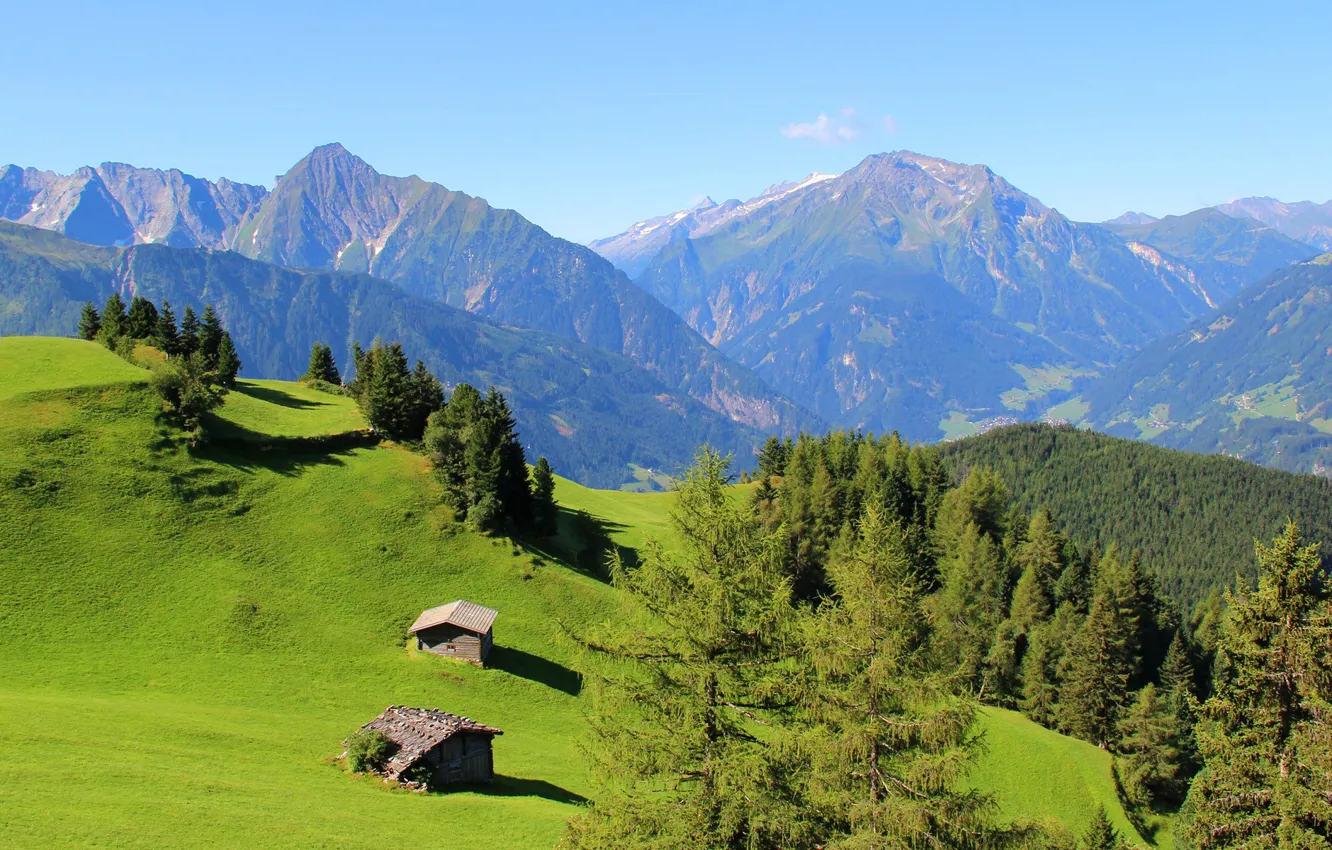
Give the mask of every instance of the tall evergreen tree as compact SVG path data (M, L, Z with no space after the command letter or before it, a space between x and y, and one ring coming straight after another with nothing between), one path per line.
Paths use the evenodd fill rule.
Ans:
M532 472L532 516L534 529L541 538L548 539L558 531L558 508L554 495L555 483L553 471L546 458L542 456L538 460Z
M126 309L125 305L118 292L113 291L107 300L102 311L101 329L103 337L109 347L114 346L115 341L128 332Z
M410 375L407 358L400 344L396 342L387 345L377 341L364 359L367 369L367 375L358 375L361 409L368 423L377 431L395 440L410 439Z
M222 340L223 328L220 320L211 304L205 306L198 330L198 339L197 350L204 355L205 362L216 372L218 365L218 353Z
M316 342L312 348L308 368L302 379L321 381L336 385L341 385L341 377L337 369L331 347L325 344Z
M531 520L531 491L525 456L507 400L496 388L491 387L483 403L484 418L489 433L487 442L491 449L495 492L504 514L520 526Z
M1120 780L1128 798L1138 804L1150 806L1169 801L1180 802L1185 794L1190 773L1188 742L1191 731L1153 684L1149 683L1137 695L1119 723L1118 762Z
M132 300L127 315L126 335L134 339L149 339L155 337L157 328L158 312L155 306L149 299L136 295Z
M1005 595L1003 566L999 549L991 537L982 533L975 523L968 522L953 551L945 554L939 566L941 588L930 601L929 609L937 638L937 645L945 664L956 671L957 681L963 687L978 693L985 693L985 674L992 641L1004 618Z
M243 365L235 349L230 333L223 329L218 347L216 370L220 384L225 387L230 388L234 386L238 373Z
M855 540L841 544L830 559L827 571L837 599L820 607L813 620L808 644L816 676L805 697L810 715L810 780L813 803L832 825L827 846L853 848L995 846L1005 834L990 822L994 804L988 796L964 788L961 780L976 755L979 742L972 734L976 704L953 693L945 676L932 669L928 642L929 628L921 607L918 583L901 525L887 522L878 506L868 507Z
M180 354L185 357L189 357L199 350L199 340L200 328L198 320L192 307L187 305L183 310L180 327Z
M1125 651L1127 637L1117 618L1116 602L1109 593L1099 593L1093 601L1086 619L1068 647L1062 677L1060 700L1063 727L1076 736L1106 748L1115 740L1116 730L1128 684L1131 666Z
M728 459L705 449L680 481L671 523L679 544L668 549L651 542L644 547L642 564L631 571L616 562L612 577L630 608L586 640L590 653L587 682L596 710L591 718L590 773L601 787L594 804L571 821L565 844L573 848L765 848L809 846L802 831L810 819L799 803L779 748L753 730L771 724L773 684L784 675L785 637L792 614L789 585L783 577L781 540L759 527L747 507L729 494Z
M89 301L83 307L78 328L78 334L80 338L88 341L94 340L101 329L101 317L93 303Z
M1306 545L1291 521L1270 546L1256 547L1260 573L1256 589L1243 583L1228 597L1230 612L1218 641L1218 678L1213 695L1203 704L1196 736L1205 767L1191 785L1181 829L1184 839L1200 850L1248 847L1302 850L1332 846L1332 609L1317 544Z
M421 439L430 415L444 405L444 391L442 385L426 367L423 361L418 360L409 380L405 428L409 439L416 440Z
M782 439L776 436L769 436L765 442L759 454L758 461L759 472L766 477L774 476L781 477L784 473L791 441Z
M464 519L470 508L480 498L473 493L474 483L469 475L467 447L478 427L481 417L481 397L479 392L469 384L464 383L457 386L444 406L429 417L424 442L435 473L443 486L445 502L452 506L459 519Z
M169 356L174 356L182 353L178 329L175 316L169 301L164 300L158 318L153 336L159 348Z

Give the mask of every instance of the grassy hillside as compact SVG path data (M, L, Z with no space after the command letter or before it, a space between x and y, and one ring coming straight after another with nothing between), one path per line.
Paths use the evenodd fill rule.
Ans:
M158 403L138 371L92 343L0 337L0 606L0 844L11 846L87 845L149 847L201 844L256 847L402 847L447 834L449 845L471 848L550 848L588 786L577 745L583 724L579 682L562 628L609 615L612 588L556 560L453 529L421 457L387 446L304 453L252 450L237 441L191 456L157 420ZM505 729L496 742L497 782L492 788L424 795L389 790L372 780L349 777L332 761L344 736L392 702L442 707ZM1124 830L1103 753L1001 711L985 718L991 747L974 780L999 794L1006 816L1083 827L1089 800L1107 803ZM253 435L306 436L342 432L359 421L347 402L290 384L248 381L230 397L212 428ZM421 609L460 597L499 608L493 668L481 670L411 650L404 631ZM648 535L665 536L672 495L598 491L560 480L556 494L565 507L599 523L619 545L639 547Z

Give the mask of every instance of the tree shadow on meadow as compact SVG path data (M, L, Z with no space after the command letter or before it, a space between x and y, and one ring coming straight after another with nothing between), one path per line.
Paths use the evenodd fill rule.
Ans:
M545 658L511 647L496 645L486 660L486 667L501 670L515 676L529 680L563 692L572 696L577 696L581 690L582 681L579 673L563 665Z
M468 791L486 796L507 797L536 797L567 805L580 805L589 801L583 796L544 780L514 777L496 773L493 783L486 785L457 785L457 791Z
M625 530L627 526L586 512L559 506L558 533L549 539L541 540L526 536L516 540L528 553L541 558L562 562L578 572L602 582L610 582L612 557L617 555L627 568L633 568L639 561L638 551L634 548L616 543L612 537L614 533Z
M344 459L359 449L376 445L379 437L368 431L360 431L310 437L280 437L254 431L236 423L221 419L210 413L203 419L206 438L203 444L193 449L192 454L200 458L247 473L265 470L288 476L298 476L311 467L328 465L339 466L346 464Z
M332 402L319 401L302 398L288 393L279 389L261 386L242 380L237 382L234 390L239 393L263 401L287 408L299 410L308 410L332 406Z

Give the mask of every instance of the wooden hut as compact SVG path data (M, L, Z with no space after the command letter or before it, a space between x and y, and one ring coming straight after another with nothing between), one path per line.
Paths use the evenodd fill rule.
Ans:
M397 781L415 766L424 767L430 784L439 785L454 783L490 783L494 780L493 737L503 734L501 730L472 721L468 718L433 709L414 708L394 705L362 728L379 731L396 746L385 765L384 775Z
M416 636L418 649L442 656L462 659L483 666L493 647L493 623L498 614L496 610L462 600L457 600L448 604L429 609L421 613L409 631Z

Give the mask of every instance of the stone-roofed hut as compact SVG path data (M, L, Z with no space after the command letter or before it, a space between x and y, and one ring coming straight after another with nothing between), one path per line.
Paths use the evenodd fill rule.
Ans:
M442 656L462 659L483 666L493 647L493 623L498 614L496 610L462 600L457 600L448 604L429 609L421 613L409 630L417 639L418 649Z
M413 767L422 766L430 778L429 783L437 785L461 782L470 783L491 783L494 778L492 742L495 736L503 734L501 730L437 709L425 709L394 705L389 707L379 716L361 728L379 731L396 746L384 767L384 775L397 781Z

